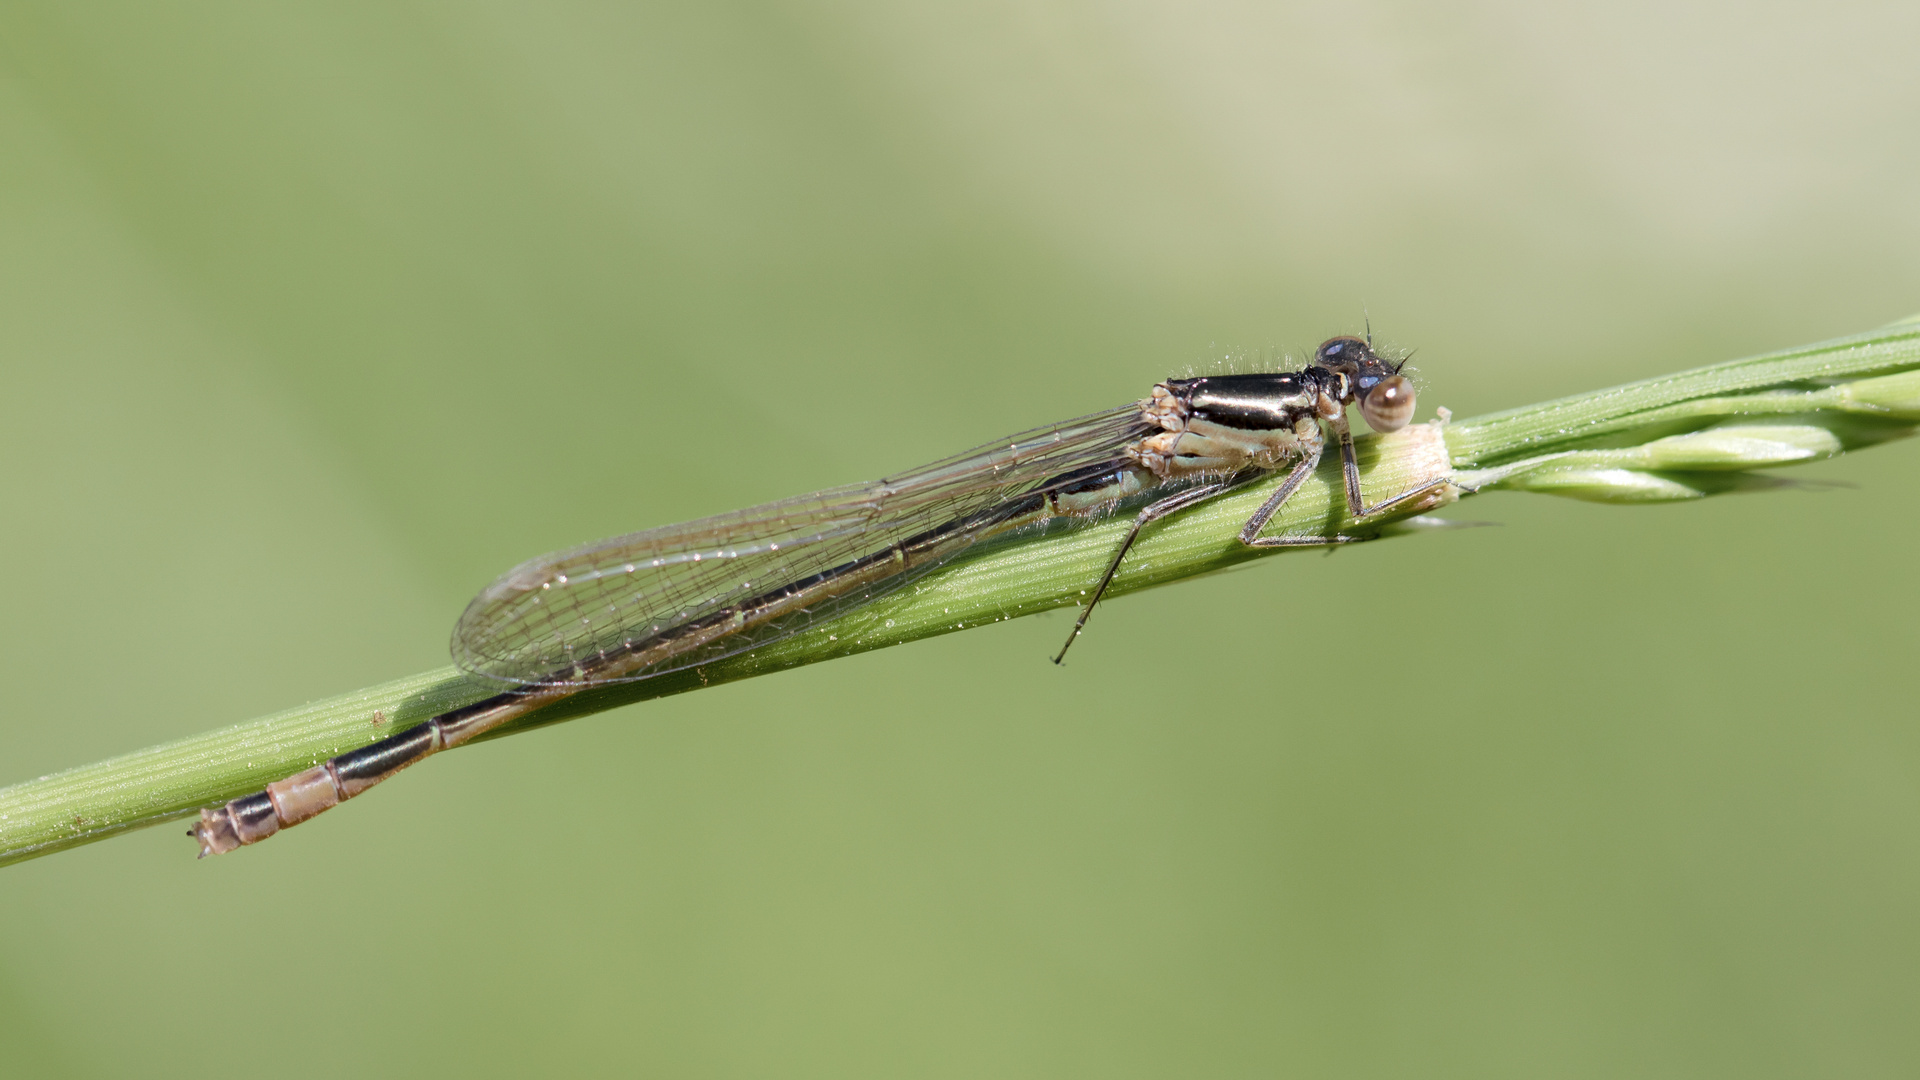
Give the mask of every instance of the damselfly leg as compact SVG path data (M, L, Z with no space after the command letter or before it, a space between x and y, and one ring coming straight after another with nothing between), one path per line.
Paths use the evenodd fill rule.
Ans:
M1333 421L1341 449L1347 503L1352 517L1359 520L1378 515L1402 503L1452 483L1450 478L1438 478L1417 486L1371 506L1364 506L1360 483L1357 456L1349 424L1345 416L1341 415ZM1272 510L1277 511L1280 504L1275 502ZM1262 526L1267 518L1261 518Z
M1137 515L1079 616L1066 642L1053 660L1056 665L1061 664L1068 649L1084 627L1093 609L1108 588L1124 558L1143 528L1149 524L1229 492L1262 475L1258 470L1249 470L1245 475L1193 488L1147 506Z

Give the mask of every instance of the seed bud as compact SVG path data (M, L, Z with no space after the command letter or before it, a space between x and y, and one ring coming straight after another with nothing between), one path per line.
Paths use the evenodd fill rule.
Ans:
M1674 479L1632 469L1616 468L1573 468L1559 469L1548 468L1525 473L1502 486L1597 502L1619 504L1634 504L1685 501L1704 497L1707 493Z
M1904 420L1920 420L1920 370L1855 381L1839 387L1839 407L1847 411Z
M1673 470L1708 470L1743 469L1781 465L1838 455L1844 448L1839 438L1826 428L1812 425L1735 424L1657 440L1619 454L1618 463L1646 469Z

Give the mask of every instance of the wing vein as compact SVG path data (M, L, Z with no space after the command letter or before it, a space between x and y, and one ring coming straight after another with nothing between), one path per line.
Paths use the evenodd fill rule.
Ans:
M650 529L541 556L508 571L474 598L456 626L451 650L458 666L484 677L516 685L587 684L638 680L708 662L771 643L896 589L983 539L1045 512L1045 490L1095 466L1121 463L1120 450L1147 431L1137 406L1129 405L1016 435L873 483L844 486L693 521Z

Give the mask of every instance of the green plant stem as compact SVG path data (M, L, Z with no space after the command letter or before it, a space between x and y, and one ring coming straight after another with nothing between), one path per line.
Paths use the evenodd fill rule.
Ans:
M1368 498L1377 499L1449 473L1470 488L1507 487L1621 501L1694 497L1751 485L1747 469L1836 454L1908 433L1920 415L1920 383L1884 377L1920 370L1920 325L1911 321L1870 333L1452 423L1415 426L1393 436L1360 441ZM0 789L0 864L15 862L185 816L494 692L497 688L444 668ZM1078 603L1104 568L1129 521L1117 517L1092 525L1017 536L985 545L905 590L791 638L690 671L581 692L490 736L497 737L602 710ZM1239 526L1271 491L1278 478L1158 524L1141 539L1112 586L1114 597L1289 550L1249 548L1236 542ZM1359 526L1345 517L1336 456L1331 455L1270 524L1267 533L1399 535L1440 523L1417 517ZM1722 427L1764 416L1767 428Z

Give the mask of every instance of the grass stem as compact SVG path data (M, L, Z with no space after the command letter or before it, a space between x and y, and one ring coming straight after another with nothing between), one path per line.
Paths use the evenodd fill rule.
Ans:
M1671 501L1778 484L1753 470L1830 457L1910 434L1920 417L1920 321L1909 320L1878 331L1456 422L1416 425L1390 437L1362 439L1361 456L1368 498L1377 499L1449 473L1460 486L1442 497L1498 489L1558 494L1606 502ZM497 690L448 667L0 789L0 864L15 862L190 815ZM974 550L902 592L786 640L691 671L582 692L489 737L496 737L618 706L1076 604L1100 573L1128 522L1115 517L1092 525L1009 537ZM1234 536L1277 479L1177 516L1143 536L1112 585L1115 596L1218 570L1287 549L1247 549ZM1335 458L1291 498L1267 531L1320 534L1359 529L1391 537L1445 524L1421 515L1433 504L1409 507L1401 520L1358 526L1346 519Z

